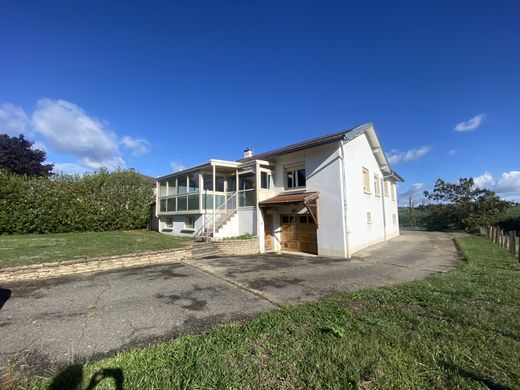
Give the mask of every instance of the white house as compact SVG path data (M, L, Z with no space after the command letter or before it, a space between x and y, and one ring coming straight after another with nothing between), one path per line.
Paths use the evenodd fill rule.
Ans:
M157 178L157 212L160 232L178 235L189 235L205 239L215 239L239 236L248 233L258 238L261 251L281 250L298 251L328 256L350 257L354 252L376 243L388 240L399 235L396 182L404 180L391 169L372 124L363 125L256 155L249 149L244 150L244 158L237 161L211 160L207 163Z

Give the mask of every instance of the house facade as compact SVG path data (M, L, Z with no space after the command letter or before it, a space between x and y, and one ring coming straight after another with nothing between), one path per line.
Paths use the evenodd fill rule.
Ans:
M350 257L355 252L373 244L388 240L399 235L396 183L404 180L392 170L381 146L373 125L369 123L363 125L256 155L246 148L244 158L237 161L211 160L205 164L157 178L157 194L156 211L159 221L159 231L163 233L194 236L203 239L219 239L249 234L258 238L261 252L286 250L304 252L326 256Z

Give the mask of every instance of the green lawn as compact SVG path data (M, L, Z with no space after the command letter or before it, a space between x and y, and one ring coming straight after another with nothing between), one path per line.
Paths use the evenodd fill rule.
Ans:
M371 289L306 305L294 306L262 315L243 323L226 325L198 336L189 336L155 346L123 352L104 360L70 367L51 373L49 379L39 380L21 386L28 389L86 389L91 380L99 383L96 389L113 389L116 381L122 382L125 389L171 389L175 388L226 389L318 388L323 389L446 389L456 388L507 389L520 388L520 265L506 252L480 237L464 237L458 241L468 259L457 270L423 280L385 288Z
M106 256L174 248L187 244L187 239L169 236L149 231L138 230L134 231L121 231L73 233L13 235L0 235L0 267L31 264L100 256Z

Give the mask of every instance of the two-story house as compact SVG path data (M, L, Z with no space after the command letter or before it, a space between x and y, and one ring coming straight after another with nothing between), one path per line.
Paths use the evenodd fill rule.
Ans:
M387 240L399 235L396 182L404 180L391 169L372 124L363 125L256 155L249 149L244 150L244 158L237 161L211 160L207 163L157 178L157 211L160 232L178 235L189 235L205 239L215 239L238 236L248 233L258 238L261 251L281 250L298 251L327 256L349 257L355 252L370 245Z

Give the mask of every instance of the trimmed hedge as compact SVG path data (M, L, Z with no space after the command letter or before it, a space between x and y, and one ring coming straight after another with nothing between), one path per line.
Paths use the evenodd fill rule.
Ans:
M150 213L150 204L153 200L153 185L136 172L129 170L110 172L103 170L95 173L80 175L57 175L50 179L15 175L0 170L0 234L53 233L92 231L127 230L146 227Z

